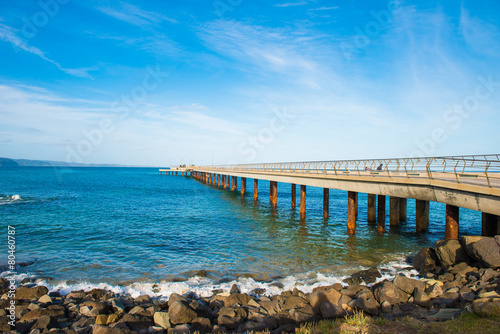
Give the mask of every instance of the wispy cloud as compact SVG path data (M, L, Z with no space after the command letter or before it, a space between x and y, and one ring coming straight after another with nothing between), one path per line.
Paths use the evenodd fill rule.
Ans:
M97 9L103 13L110 16L122 21L135 25L140 26L147 26L153 24L158 24L165 21L172 23L177 23L177 21L162 14L156 12L152 12L143 10L138 7L124 2L120 2L119 6L113 7L98 7Z
M462 35L469 46L476 52L481 54L494 55L498 56L500 49L500 31L498 26L474 17L471 17L468 11L462 6L460 16L460 27Z
M11 44L14 48L14 50L22 50L37 56L46 61L54 65L59 69L70 75L78 77L91 78L93 77L89 74L90 71L94 71L98 69L97 67L77 68L66 68L62 66L57 62L50 58L46 56L44 52L38 48L29 45L16 35L16 31L12 28L4 24L0 23L0 40Z
M322 7L307 9L309 11L324 11L335 10L339 8L338 6L333 6L329 7L323 6L325 7Z
M275 4L274 6L279 7L292 7L306 5L310 2L304 1L300 1L298 2L291 2L279 4Z

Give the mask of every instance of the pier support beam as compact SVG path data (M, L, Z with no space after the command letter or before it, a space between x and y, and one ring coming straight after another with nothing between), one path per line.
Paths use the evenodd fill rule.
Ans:
M481 235L483 236L492 237L496 235L500 234L500 216L499 216L492 214L484 213L483 211L482 216L482 231Z
M358 204L358 192L355 192L355 217L356 221L358 218L358 214L359 210L357 209L359 209Z
M355 234L356 222L356 202L357 192L348 191L348 203L347 224L347 231L348 235L353 235Z
M382 195L378 195L377 202L377 232L380 233L384 233L385 231L386 208L386 196Z
M406 222L407 218L407 198L400 198L399 201L399 221L402 222Z
M254 179L254 202L257 202L258 200L258 179Z
M276 208L277 206L277 182L273 181L270 181L270 201L273 208Z
M429 215L429 201L421 200L416 200L415 204L416 218L416 232L423 232L427 230L428 229Z
M398 226L400 217L399 208L400 206L398 197L392 197L391 195L390 200L390 225L391 227Z
M241 197L243 198L245 196L246 188L246 178L242 177L241 180Z
M448 240L458 240L459 234L459 207L447 204L446 207L446 216L445 235L445 239Z
M300 219L305 219L306 215L306 185L301 185L300 188Z
M376 221L376 195L374 194L368 194L367 197L367 221L370 223L375 223Z
M291 208L294 209L296 208L296 184L291 184Z
M323 188L323 218L326 219L329 217L329 188Z
M223 189L226 190L227 186L227 175L223 175L222 177Z
M217 187L219 187L220 189L221 185L221 175L219 174L217 174Z

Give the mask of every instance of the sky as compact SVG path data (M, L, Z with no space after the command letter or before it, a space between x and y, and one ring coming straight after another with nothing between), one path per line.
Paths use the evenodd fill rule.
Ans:
M0 1L0 156L19 159L54 160L70 162L163 166L182 164L215 164L358 159L500 153L500 2L491 0L478 1L334 0L285 0L273 1L247 0L169 1L26 0Z

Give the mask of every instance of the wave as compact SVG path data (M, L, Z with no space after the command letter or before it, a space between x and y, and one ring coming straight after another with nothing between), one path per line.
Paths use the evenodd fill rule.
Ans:
M226 282L221 282L217 279L205 277L192 277L182 282L169 281L153 282L137 282L121 285L114 285L107 283L69 282L70 281L57 282L40 279L31 279L35 284L47 286L52 291L57 291L64 295L73 291L80 290L89 291L93 289L104 289L119 295L129 295L134 298L146 294L153 298L161 299L168 299L172 293L184 294L191 293L199 297L211 297L216 290L218 293L230 291L233 285L237 285L241 292L253 295L274 296L288 290L292 290L296 288L304 293L309 293L318 287L331 285L342 282L351 275L337 275L333 273L323 273L314 271L292 275L272 281L261 282L252 278L242 277ZM403 274L408 277L416 276L417 272L413 267L409 267L405 257L398 260L389 262L377 268L383 274L374 284L386 279L390 279L399 274ZM355 270L365 270L369 268L361 266Z
M0 195L0 205L11 204L15 203L16 202L23 201L23 200L20 195L16 194L14 195Z

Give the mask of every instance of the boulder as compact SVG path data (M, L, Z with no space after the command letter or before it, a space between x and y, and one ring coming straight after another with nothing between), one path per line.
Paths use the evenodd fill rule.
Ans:
M436 269L438 260L435 250L432 248L424 248L418 252L415 256L413 260L413 266L422 274L432 271Z
M277 322L274 318L267 316L263 317L261 317L253 321L247 321L243 326L243 331L246 332L254 332L263 331L267 329L274 329L278 327L278 323Z
M171 328L168 330L168 334L188 334L192 333L191 327L189 325L185 324L177 326L175 328Z
M416 288L414 292L414 303L415 303L420 306L423 307L430 309L432 306L433 305L431 300L429 296L423 291L418 288Z
M379 314L380 304L374 299L366 299L361 297L353 300L348 304L348 306L354 309L358 309L363 311L371 315L377 315Z
M212 329L212 325L210 319L201 317L197 317L190 323L192 331L196 332L205 333L210 333Z
M435 251L438 258L440 262L443 267L448 267L460 262L469 262L469 257L468 257L464 248L458 240L441 240L436 243Z
M304 298L297 296L291 296L287 298L285 303L283 307L284 310L290 310L292 309L304 307L304 306L309 304L308 303Z
M374 290L374 295L378 302L382 304L385 301L389 302L392 305L396 305L400 303L404 303L408 301L410 295L399 288L391 282L387 281L383 283Z
M189 323L197 317L197 313L187 305L181 301L176 301L169 307L168 312L171 323L175 325L178 324L184 324Z
M472 254L486 267L495 269L500 268L500 245L496 242L495 238L491 238L487 237L480 240L471 244Z
M480 261L474 255L472 249L472 244L484 238L486 238L482 236L462 236L461 239L461 243L465 250L468 256L472 258L473 260L478 261Z
M167 329L171 327L170 320L170 318L168 312L155 312L153 318L155 324L162 327L162 328Z
M131 330L136 332L140 332L140 331L145 329L146 330L151 326L155 325L154 324L151 318L138 315L129 314L125 314L118 322L118 324L124 324Z
M494 301L483 302L477 303L473 303L472 306L474 312L481 315L497 315L499 311L500 307L500 300L496 300Z
M439 297L443 294L443 292L439 283L436 283L425 289L425 292L431 299Z
M125 307L121 300L120 300L117 298L113 298L108 301L110 302L114 312L125 312Z
M176 293L172 293L169 298L167 304L169 308L173 303L174 303L178 301L182 301L188 303L188 301L185 297L180 295Z
M32 329L39 329L42 331L47 331L53 328L58 328L59 326L57 320L53 317L49 315L44 315L37 319L37 320L33 326Z
M345 310L340 307L337 303L336 303L325 302L320 305L320 311L323 318L336 318L345 316L346 314Z
M238 317L231 317L227 316L223 315L225 316L219 316L217 320L218 325L222 327L224 327L228 329L233 330L237 329L243 319L244 318Z
M31 321L39 318L46 315L51 316L57 319L65 317L65 313L64 310L56 309L39 309L28 312L21 317L20 322L31 322Z
M92 334L130 334L134 333L130 330L122 328L116 328L118 327L112 328L107 326L101 325L94 325L92 329Z
M319 311L322 304L325 303L330 303L336 305L338 305L338 303L342 295L341 293L334 289L318 291L312 293L308 296L309 302L313 308L315 312Z
M425 283L418 280L406 277L406 276L399 275L394 278L393 282L395 286L396 286L405 292L409 294L413 294L415 288L419 288L422 291L424 291L426 287Z
M225 299L224 304L227 307L234 305L234 304L247 305L248 303L252 298L248 295L235 292L236 293L233 293Z
M28 300L33 300L38 299L48 293L48 288L44 286L39 286L28 288L30 287L20 286L16 291L15 295L17 300L23 299Z

